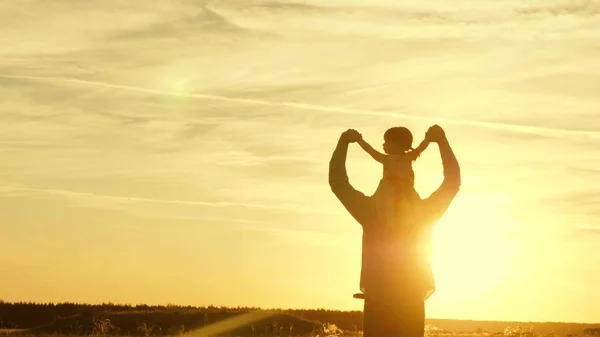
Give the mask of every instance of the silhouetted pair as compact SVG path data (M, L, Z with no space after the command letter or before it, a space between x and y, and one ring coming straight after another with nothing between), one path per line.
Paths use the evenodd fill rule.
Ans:
M364 337L420 337L424 336L425 314L424 301L436 290L431 265L431 244L433 227L445 212L458 192L461 183L460 168L443 129L435 124L427 132L423 141L416 149L412 148L413 138L410 131L403 127L390 128L384 135L384 153L380 153L363 140L359 131L350 129L342 133L330 161L329 170L329 183L333 192L352 216L363 227L361 279L360 288L364 295ZM348 144L356 142L376 160L383 164L383 176L373 196L368 196L353 188L349 181L345 166ZM444 179L440 187L427 198L422 200L414 188L414 173L411 164L430 143L438 144L443 165Z

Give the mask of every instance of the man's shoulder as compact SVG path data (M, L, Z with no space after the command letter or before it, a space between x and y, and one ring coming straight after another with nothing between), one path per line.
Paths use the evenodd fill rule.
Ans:
M460 182L449 179L445 179L442 183L437 190L436 190L429 196L422 200L429 202L434 201L437 199L452 199L456 196L460 189Z
M428 197L422 200L422 206L424 211L435 211L440 209L446 209L454 199L458 193L460 188L460 185L449 184L445 185L443 184L439 188Z

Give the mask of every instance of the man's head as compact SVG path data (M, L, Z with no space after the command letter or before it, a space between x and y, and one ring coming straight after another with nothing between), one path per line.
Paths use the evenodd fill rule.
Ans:
M405 152L411 149L413 141L413 137L411 132L405 127L393 127L384 132L384 142L383 146L384 150L387 154L400 154Z

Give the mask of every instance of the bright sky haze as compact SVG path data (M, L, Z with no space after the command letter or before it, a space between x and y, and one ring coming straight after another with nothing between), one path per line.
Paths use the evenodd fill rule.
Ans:
M438 290L427 302L427 317L498 320L600 322L600 5L597 1L471 0L435 1L333 0L285 2L267 1L155 1L93 0L81 2L28 0L0 2L0 298L9 301L176 304L360 310L362 302L352 298L359 285L361 229L332 194L327 183L328 163L341 131L357 128L370 143L380 150L384 131L393 125L410 127L418 144L431 124L443 126L462 168L462 189L435 231L434 268ZM366 194L374 193L382 168L356 145L351 145L347 166L352 184ZM415 164L417 190L424 198L443 181L438 149L433 144Z

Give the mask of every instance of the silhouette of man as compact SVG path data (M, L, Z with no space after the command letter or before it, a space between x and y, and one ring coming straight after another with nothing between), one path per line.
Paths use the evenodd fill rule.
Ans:
M420 199L413 186L409 186L411 198L410 204L411 214L407 225L400 230L393 230L383 225L377 214L375 200L352 188L347 175L345 164L349 144L358 141L361 136L356 130L350 129L342 133L329 163L329 183L333 192L356 221L360 223L363 229L360 287L364 294L363 332L365 337L420 337L424 336L425 314L425 300L436 290L431 267L431 240L433 227L443 215L458 192L461 183L460 168L443 129L435 124L426 133L426 139L438 145L443 165L444 179L440 187L426 199Z

